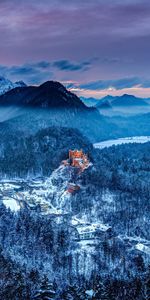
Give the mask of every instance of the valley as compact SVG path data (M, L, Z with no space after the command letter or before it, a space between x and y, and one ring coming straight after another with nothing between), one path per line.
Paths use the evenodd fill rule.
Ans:
M149 125L149 114L134 116L133 119L119 116L108 118L104 116L96 109L86 107L78 97L69 92L60 84L56 82L48 82L38 87L20 87L11 90L0 96L0 110L13 113L0 122L0 221L2 256L1 261L6 260L14 266L16 281L21 284L18 280L18 271L22 279L31 284L28 290L31 296L34 297L35 291L40 288L44 275L55 289L58 299L68 299L73 291L74 295L82 294L82 299L89 299L89 295L104 295L108 289L111 300L112 288L117 283L121 292L126 298L126 287L138 279L141 285L140 294L147 279L150 256L149 207L150 184L149 177L149 154L150 148ZM31 274L37 274L36 280L31 283ZM100 281L104 287L99 291ZM129 287L128 295L133 293ZM138 283L134 283L138 291ZM10 276L14 276L12 271Z

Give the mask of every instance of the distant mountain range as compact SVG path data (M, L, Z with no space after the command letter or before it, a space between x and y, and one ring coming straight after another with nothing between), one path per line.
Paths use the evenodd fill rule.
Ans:
M141 106L147 108L150 103L150 98L140 98L133 95L123 94L125 95L119 96L114 96L108 95L100 99L96 99L92 97L89 98L81 97L80 98L85 105L89 107L95 107L100 110L106 110L114 108L117 109L121 108L134 107L139 107Z
M95 106L98 108L122 107L139 106L148 106L148 99L145 99L133 96L134 95L123 94L125 95L119 96L111 96L109 95L105 97L98 101L97 105ZM107 102L107 105L103 105L106 104Z
M5 77L0 77L0 95L2 95L11 90L17 87L26 87L26 85L23 81L19 81L14 83L9 80L4 78Z

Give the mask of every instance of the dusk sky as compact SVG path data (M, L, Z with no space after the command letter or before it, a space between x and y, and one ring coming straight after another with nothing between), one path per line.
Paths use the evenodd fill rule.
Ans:
M138 95L144 97L150 97L150 0L0 0L0 75L6 77L12 81L23 80L28 84L38 84L48 80L55 80L60 81L77 94L89 97L93 96L99 98L107 94L118 95L126 93Z

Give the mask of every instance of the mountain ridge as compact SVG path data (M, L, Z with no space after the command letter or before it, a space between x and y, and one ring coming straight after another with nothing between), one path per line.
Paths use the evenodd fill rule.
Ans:
M87 98L82 96L80 98L85 105L89 107L91 107L96 106L96 105L99 100L94 98L95 97L91 97Z
M100 100L99 101L96 106L97 108L101 108L102 104L107 101L112 107L119 106L148 106L147 99L134 96L135 95L126 94L121 95L123 96L114 96L108 95L103 98Z
M0 96L0 106L10 106L8 105L25 106L35 107L46 108L53 108L57 107L72 108L84 109L86 110L87 108L79 98L74 94L69 91L60 83L56 81L48 81L38 86L31 86L17 87L8 91L4 94Z
M20 87L26 87L27 85L22 81L18 81L13 83L13 82L1 76L0 79L0 96L15 88Z

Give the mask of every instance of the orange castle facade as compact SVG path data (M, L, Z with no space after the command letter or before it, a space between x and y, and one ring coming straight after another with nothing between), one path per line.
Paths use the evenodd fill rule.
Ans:
M64 165L69 166L67 165L74 167L79 168L79 169L81 172L85 170L89 165L89 161L87 155L81 150L69 150L69 159L62 162Z
M76 167L81 169L81 171L88 167L89 163L89 162L88 158L86 154L84 154L82 150L69 150L69 158L70 164L72 167Z
M62 163L64 166L68 166L73 167L78 169L78 174L79 174L89 167L90 163L87 155L81 150L69 150L69 158L66 160L62 161ZM73 193L77 192L80 188L80 186L75 183L72 183L70 181L67 187L67 192L72 193Z
M82 158L83 156L84 155L82 150L69 150L69 159L78 158Z

